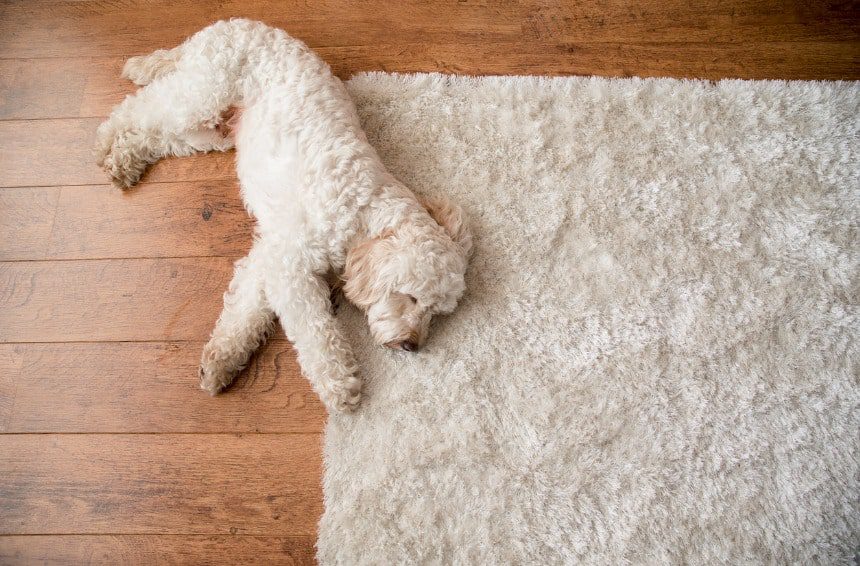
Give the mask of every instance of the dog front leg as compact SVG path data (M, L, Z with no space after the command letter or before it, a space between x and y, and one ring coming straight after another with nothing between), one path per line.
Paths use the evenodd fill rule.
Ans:
M360 401L362 383L356 375L356 366L351 347L344 337L333 314L330 298L330 289L324 278L298 266L284 267L267 279L265 292L268 301L281 323L287 336L294 345L302 370L323 402L330 410L347 411L354 409Z
M247 363L253 352L265 341L273 322L274 315L266 301L264 293L264 280L266 253L261 243L257 241L247 257L236 262L233 278L224 297L224 307L209 341L204 348L199 372L201 388L213 395L227 387Z
M225 151L233 146L233 139L225 136L215 127L224 112L237 101L236 92L229 80L227 69L212 64L199 69L170 71L136 92L114 108L109 118L97 128L95 150L97 163L107 172L117 187L126 189L136 184L148 166L167 156L186 156L203 151Z

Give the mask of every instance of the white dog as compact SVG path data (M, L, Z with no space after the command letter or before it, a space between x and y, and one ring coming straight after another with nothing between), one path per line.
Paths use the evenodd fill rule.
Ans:
M432 314L452 312L462 294L471 238L458 207L445 203L425 204L386 170L361 129L355 108L345 89L323 61L303 43L261 23L238 19L214 23L175 48L129 59L122 74L144 88L124 100L97 130L97 160L121 189L134 185L148 165L168 155L187 155L200 151L237 149L237 171L245 206L257 220L256 238L248 256L237 262L219 320L203 353L200 371L201 387L213 395L229 385L264 339L277 315L297 351L300 365L324 403L331 409L349 410L360 401L361 385L352 351L334 317L326 276L333 272L344 278L344 296L366 312L371 333L378 344L411 352L424 342ZM228 136L224 130L225 117L233 107L241 107L241 120Z

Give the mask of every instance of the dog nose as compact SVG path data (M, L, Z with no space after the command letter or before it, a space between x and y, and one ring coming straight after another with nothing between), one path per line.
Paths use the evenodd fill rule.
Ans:
M400 346L402 350L410 352L417 350L417 345L415 342L408 340L401 342Z

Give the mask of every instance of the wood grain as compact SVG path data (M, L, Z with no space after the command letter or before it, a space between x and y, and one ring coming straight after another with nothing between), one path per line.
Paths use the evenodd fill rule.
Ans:
M125 258L131 257L244 256L250 247L253 222L243 206L236 181L225 181L174 183L145 183L130 191L123 192L107 185L89 186L17 188L0 190L0 241L6 242L0 249L0 260Z
M85 534L89 533L214 535L239 534L278 536L314 535L321 508L319 435L6 435L0 435L0 510L0 534Z
M522 31L527 38L618 43L727 43L853 40L858 31L856 7L841 1L819 1L815 2L767 0L746 0L742 2L726 2L675 0L646 0L634 3L623 0L594 0L582 2L559 2L539 0L520 3L524 9Z
M0 536L0 563L10 566L38 564L79 564L113 566L119 564L133 566L147 566L153 564L186 565L204 565L227 564L233 565L276 564L289 566L311 564L314 560L315 536L281 537L266 537L231 535L203 536L171 535L43 535L39 536Z
M159 259L0 263L0 342L135 341L206 340L221 309L223 295L232 274L232 260L227 258Z
M2 59L0 63L0 119L17 118L71 117L80 115L80 107L87 83L93 74L98 76L107 71L92 65L75 65L74 60L66 59ZM52 109L49 113L44 112L46 108ZM115 77L119 77L117 68Z
M197 369L203 342L10 344L0 345L0 432L13 433L75 432L80 433L136 432L141 433L201 432L212 433L235 432L322 432L326 412L301 373L291 346L280 334L261 349L230 389L212 398L198 388Z
M96 166L92 152L95 130L101 118L79 119L0 121L0 150L3 156L3 166L0 170L0 187L45 186L95 184L105 183L107 176ZM230 179L234 177L233 152L194 156L180 159L172 158L161 161L151 168L143 181L176 181Z
M9 57L60 57L72 55L127 55L149 50L156 46L172 46L215 20L238 16L261 20L273 25L288 28L297 37L315 47L378 44L393 40L397 42L436 42L452 37L488 40L517 37L521 29L519 4L511 2L458 2L441 6L418 0L387 2L383 0L361 1L348 4L326 1L309 3L298 0L229 0L208 4L204 10L197 2L189 0L153 0L145 2L124 2L119 9L111 3L84 2L75 3L58 0L27 4L5 3L0 10L0 52Z
M439 72L469 75L593 75L611 77L672 77L717 80L725 78L760 79L860 79L860 44L856 42L814 42L798 41L734 43L687 42L683 43L613 42L590 42L585 35L569 39L543 43L526 41L502 44L487 42L463 44L455 43L336 47L322 50L322 55L340 76L350 76L353 72L376 70L395 72Z
M631 3L624 0L588 0L571 4L538 0L513 2L485 0L440 4L415 0L396 2L369 0L349 3L264 0L225 0L202 9L196 1L151 0L147 2L126 2L120 7L110 3L80 3L59 0L34 3L5 3L0 10L0 53L7 57L45 57L130 55L162 47L171 47L214 20L237 16L261 20L285 29L314 48L389 44L514 43L557 40L620 43L672 43L705 42L742 43L761 41L824 41L857 39L857 8L853 3L836 1L813 2L768 0L747 0L743 2L720 2L668 0Z
M37 187L24 189L0 189L0 260L19 259L44 259L51 237L51 231L59 197L59 189L51 187Z

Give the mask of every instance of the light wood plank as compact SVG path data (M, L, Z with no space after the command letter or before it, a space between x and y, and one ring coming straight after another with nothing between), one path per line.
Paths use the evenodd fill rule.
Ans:
M244 534L278 536L314 535L322 504L318 478L321 471L320 437L316 435L0 435L0 523L1 534L75 534L98 533L144 534Z
M158 343L80 343L0 345L0 432L17 433L73 432L77 433L266 432L321 432L325 421L325 410L307 381L302 377L291 345L280 334L260 350L230 389L213 398L198 388L197 369L203 342Z
M23 189L0 189L0 260L19 259L44 259L51 238L51 230L60 194L59 189L50 187Z
M293 566L313 564L315 556L315 536L285 537L264 537L229 535L207 536L165 535L43 535L39 536L0 536L0 563L10 566L40 564L79 564L113 566L119 564L133 566L148 566L154 564L185 565L232 565L275 564Z
M222 307L222 297L232 274L232 260L224 258L162 259L0 263L0 342L132 341L167 340L206 340Z

